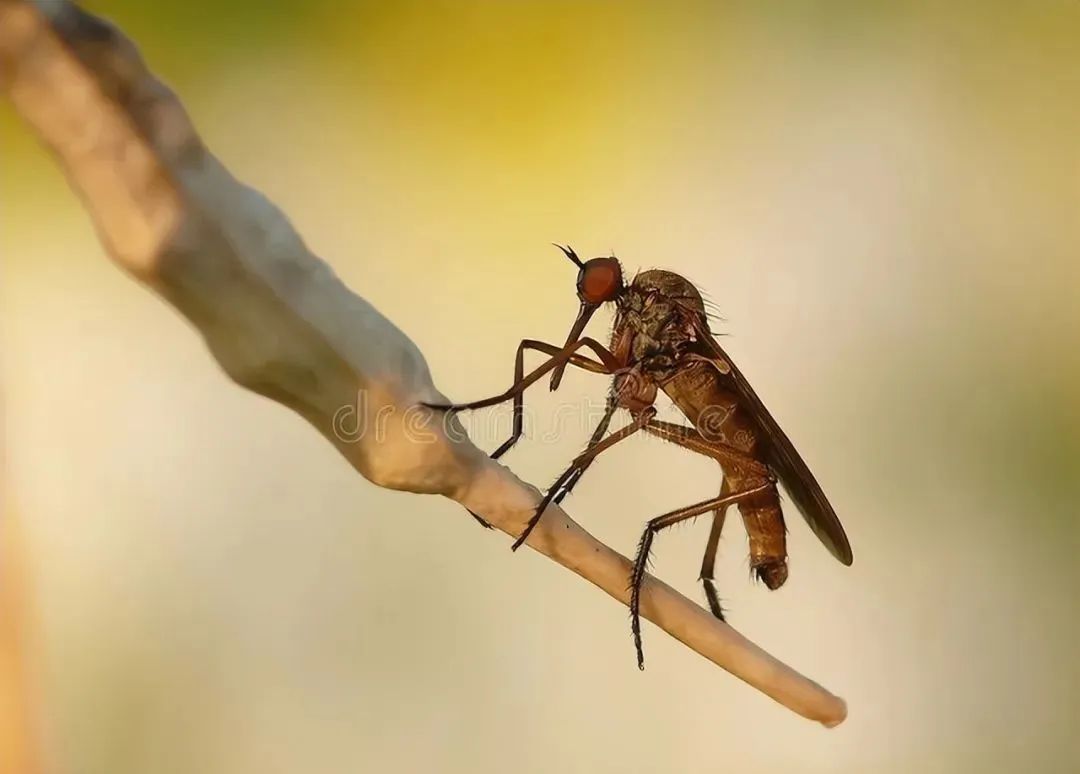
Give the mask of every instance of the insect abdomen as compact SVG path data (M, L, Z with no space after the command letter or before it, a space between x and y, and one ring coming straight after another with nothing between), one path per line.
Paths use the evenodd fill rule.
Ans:
M729 491L736 492L754 489L770 482L771 476L767 463L759 457L759 439L736 394L727 388L721 376L711 364L699 362L685 368L663 384L664 391L688 418L704 439L728 447L731 453L718 456ZM778 589L787 580L786 528L777 490L774 485L738 506L748 535L751 571L771 589Z
M774 590L783 585L788 576L786 542L786 528L777 493L774 488L751 501L740 503L739 507L749 540L750 569L770 589ZM729 487L735 484L728 475Z

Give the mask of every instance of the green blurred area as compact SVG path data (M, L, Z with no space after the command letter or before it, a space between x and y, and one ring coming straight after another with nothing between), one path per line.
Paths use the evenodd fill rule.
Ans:
M351 9L336 0L231 0L223 3L210 0L152 3L135 0L106 0L82 4L86 9L115 21L121 21L124 31L145 50L152 51L160 66L176 67L187 73L212 73L222 60L238 53L268 45L282 44L302 46L320 31L312 24L332 10L348 8L349 12L367 16L379 15L381 9L391 9L393 4L376 2L352 4Z

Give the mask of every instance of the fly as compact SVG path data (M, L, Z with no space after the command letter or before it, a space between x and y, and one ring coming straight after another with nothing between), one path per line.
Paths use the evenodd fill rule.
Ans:
M430 406L449 411L477 409L513 400L512 434L490 455L497 460L519 440L523 432L523 392L550 372L550 390L557 389L567 365L613 377L604 413L587 446L546 492L536 511L512 547L514 551L523 544L551 502L559 503L569 494L598 455L640 430L717 461L723 474L719 495L650 519L641 537L630 577L631 626L639 668L644 668L640 623L641 590L654 537L667 527L710 512L714 515L700 574L710 611L721 620L725 620L714 582L714 563L728 507L737 506L748 536L751 571L770 589L780 588L788 578L786 530L777 487L780 482L816 536L843 565L852 565L852 550L838 517L802 457L711 332L702 295L693 284L680 275L664 270L641 271L627 285L619 261L611 256L582 261L570 247L559 247L578 268L577 293L581 306L563 347L527 339L518 346L513 387L497 396L468 403ZM593 313L604 303L615 303L616 315L609 346L582 335ZM662 390L689 420L690 427L658 420L654 402ZM550 358L542 365L525 375L524 352L540 351ZM618 409L628 410L632 422L609 435L608 428Z

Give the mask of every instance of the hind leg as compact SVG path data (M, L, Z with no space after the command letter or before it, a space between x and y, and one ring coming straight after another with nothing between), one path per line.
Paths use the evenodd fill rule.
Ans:
M713 615L721 621L725 620L723 610L716 589L714 579L714 570L719 541L725 520L727 506L715 509L711 529L702 563L699 578L702 582L706 598ZM731 493L726 478L720 490L721 496Z
M647 565L654 536L663 529L695 517L712 510L716 510L748 500L768 491L773 487L770 482L751 489L718 496L668 513L649 521L641 537L637 554L633 566L630 584L631 595L630 604L632 633L636 650L639 669L644 669L644 663L640 623L640 613L641 593L645 578Z

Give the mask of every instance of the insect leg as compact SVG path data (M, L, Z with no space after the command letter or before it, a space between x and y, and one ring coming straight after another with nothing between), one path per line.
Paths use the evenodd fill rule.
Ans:
M771 481L759 486L742 491L721 495L696 504L675 510L649 521L641 537L630 580L631 599L630 604L632 633L636 650L639 669L644 669L644 661L642 645L640 621L640 599L650 550L655 534L668 527L707 512L736 503L771 490L774 486Z
M740 450L706 438L693 428L661 421L654 421L644 430L688 449L713 458L722 465L728 465L729 470L740 469L752 471L759 479L770 477L766 467ZM714 582L714 567L719 540L724 523L727 508L716 509L699 576L711 611L718 619L725 620ZM731 493L729 478L726 474L720 495Z
M727 505L715 509L712 525L701 567L699 578L702 582L706 597L711 611L715 617L722 621L725 619L715 585L714 578L714 570L719 541L725 520ZM720 494L725 495L731 492L726 479L722 485Z
M488 529L492 529L492 525L476 513L470 509L467 509L469 513L483 528Z
M655 416L656 409L650 405L634 418L632 422L596 444L591 446L575 458L567 470L550 487L523 531L511 547L515 552L526 540L548 506L566 482L570 480L576 471L587 466L597 455L641 429Z
M554 353L550 359L523 378L519 379L506 391L492 397L467 403L453 404L443 404L425 403L421 404L433 409L449 411L459 411L483 408L505 402L515 397L556 367L569 363L594 372L610 374L620 367L613 354L596 340L586 337L559 349L540 341L526 340L521 344L528 343L529 347L548 351L549 346ZM600 362L575 354L582 348L589 348L595 353Z
M653 421L645 430L651 434L703 455L714 459L723 466L727 465L745 470L750 473L768 477L772 476L766 465L740 449L706 438L693 428L662 421Z
M604 414L594 431L587 445L586 451L590 450L601 442L609 427L612 418L618 406L618 394L613 387L607 400ZM561 489L554 497L554 503L560 503L571 492L590 465L595 457L591 457L578 467L568 480L564 484Z
M490 455L492 459L498 459L507 451L516 444L523 432L523 391L514 395L512 432L510 438L502 444ZM559 355L560 349L553 345L533 340L523 340L518 347L515 363L514 384L522 381L524 377L524 354L526 350L537 350L552 356ZM573 354L568 362L573 365L597 373L608 373L607 367L601 362L597 362L581 355Z
M750 551L750 564L753 574L771 589L779 588L786 580L788 573L786 558L786 530L778 497L774 493L772 497L753 503L741 503L739 507L747 533ZM741 450L720 442L704 438L692 428L654 421L646 430L678 444L714 458L720 463L731 489L747 489L769 482L775 485L776 477L766 464Z
M546 369L550 370L553 362L568 362L583 369L599 373L610 373L607 363L614 365L614 358L603 346L591 339L583 339L570 346L561 348L535 340L523 340L518 347L515 363L514 386L505 395L514 399L512 436L497 449L490 457L497 459L517 442L523 431L523 393L525 388L542 376ZM535 349L553 356L550 360L530 375L528 383L523 377L524 367L524 353L526 349ZM496 399L490 399L469 404L423 404L433 409L450 410L462 410L496 404L507 398L496 395ZM600 362L575 353L582 347L590 347L600 358ZM490 529L491 525L473 511L469 510L470 515L484 528Z
M589 440L589 446L584 447L586 451L595 446L607 431L612 416L620 405L621 393L626 392L626 381L619 387L617 382L613 382L608 397L607 407L604 416L593 432L593 436ZM561 503L577 484L593 462L591 458L583 464L566 482L563 487L555 496L555 503ZM643 430L648 430L650 426L658 422L652 421ZM627 369L619 369L623 372ZM660 422L661 425L667 422Z

